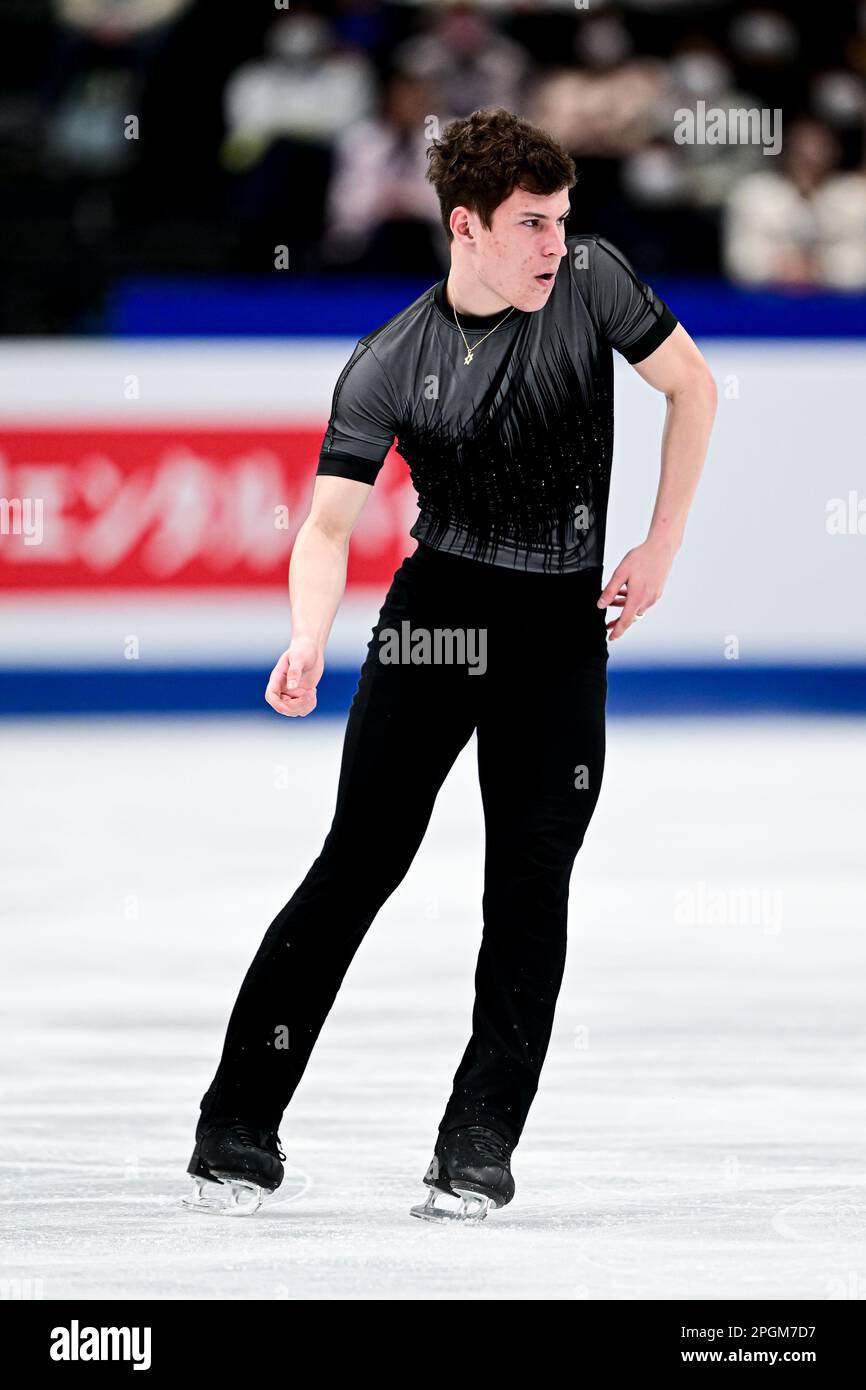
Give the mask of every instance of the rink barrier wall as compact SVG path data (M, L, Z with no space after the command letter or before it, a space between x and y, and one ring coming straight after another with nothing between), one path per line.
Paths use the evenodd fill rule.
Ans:
M0 498L45 496L45 543L29 547L22 535L0 534L0 712L259 711L267 673L291 637L285 575L293 541L306 512L335 380L353 348L352 339L144 339L32 340L0 343ZM610 668L612 713L805 710L865 712L866 610L862 595L866 538L866 488L862 465L862 386L866 376L866 339L842 335L838 340L711 338L701 343L719 387L719 409L704 476L663 599L615 650ZM418 511L405 462L392 450L352 536L347 587L329 642L320 709L337 714L347 709L371 626L396 566L415 547L408 531ZM617 405L615 454L606 547L606 573L645 533L655 494L664 400L615 354ZM838 298L837 311L852 314L855 301ZM286 510L288 525L275 528L274 509ZM141 657L124 649L134 637Z
M830 667L763 666L743 667L614 667L608 664L608 712L612 717L741 715L759 713L866 715L866 665ZM234 714L282 719L265 705L263 694L268 674L259 667L207 668L119 669L115 668L76 670L0 670L0 717L14 718L62 715L121 716L160 714ZM316 716L345 717L358 684L358 668L343 667L326 670L319 685Z
M428 289L436 278L303 276L291 280L279 273L270 277L130 277L119 282L107 300L102 319L81 329L118 337L256 336L297 337L361 336L384 323ZM695 337L862 339L866 333L866 293L749 289L706 278L657 275L635 266Z

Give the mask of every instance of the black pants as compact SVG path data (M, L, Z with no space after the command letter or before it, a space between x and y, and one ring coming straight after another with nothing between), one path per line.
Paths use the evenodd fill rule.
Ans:
M599 794L604 762L607 647L604 611L595 606L602 587L600 568L558 576L513 570L442 552L421 543L396 572L375 626L348 717L334 817L321 851L296 891L269 927L244 980L231 1016L218 1072L201 1102L202 1118L211 1122L238 1119L275 1130L301 1076L351 960L380 908L401 882L425 834L436 796L456 757L475 730L486 839L482 934L470 1041L457 1070L439 1132L462 1123L487 1123L517 1144L539 1083L564 967L570 874ZM434 654L436 630L444 634L438 660L419 665L403 659L426 631ZM448 631L466 634L462 663L444 661ZM401 635L402 647L385 648L386 629Z

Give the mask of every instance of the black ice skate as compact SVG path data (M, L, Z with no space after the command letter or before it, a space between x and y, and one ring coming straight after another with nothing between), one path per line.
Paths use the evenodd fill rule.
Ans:
M472 1125L442 1133L437 1140L433 1158L423 1181L431 1189L424 1204L411 1208L411 1214L422 1219L449 1220L477 1223L484 1220L491 1206L497 1208L506 1205L514 1197L515 1185L510 1170L510 1144L503 1136L485 1126ZM448 1201L436 1200L442 1196L457 1199L457 1205Z
M193 1176L194 1194L182 1200L181 1205L192 1210L219 1215L250 1215L259 1209L265 1196L275 1191L281 1184L284 1174L282 1163L286 1156L281 1150L279 1137L275 1132L240 1124L205 1126L200 1122L196 1130L196 1142L187 1171Z

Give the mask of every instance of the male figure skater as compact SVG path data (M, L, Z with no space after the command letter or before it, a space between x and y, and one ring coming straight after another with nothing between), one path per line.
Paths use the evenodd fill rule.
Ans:
M717 397L709 368L683 326L612 245L596 234L565 235L575 168L567 153L543 132L504 110L484 110L450 123L431 148L428 175L437 191L451 248L451 273L385 324L359 341L336 384L310 511L294 544L289 577L293 638L272 672L265 699L280 714L304 717L314 709L327 639L345 584L349 536L395 437L418 493L417 548L397 569L375 626L348 717L333 821L317 860L263 938L232 1011L219 1068L202 1102L190 1170L201 1206L250 1211L283 1180L278 1128L347 969L376 913L405 876L425 832L439 788L460 750L475 732L486 836L482 934L471 1034L441 1120L420 1215L480 1219L515 1195L510 1163L539 1083L564 967L570 874L599 795L604 761L608 650L662 595L704 460ZM613 435L612 348L667 398L659 488L646 538L627 553L603 587L602 566ZM409 633L484 633L485 663L384 659L386 637L408 624ZM621 610L608 624L605 607Z

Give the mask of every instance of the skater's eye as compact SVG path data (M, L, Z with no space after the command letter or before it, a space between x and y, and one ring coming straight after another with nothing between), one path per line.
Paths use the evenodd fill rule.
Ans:
M541 220L542 219L536 217L523 220L522 225L534 227L539 225ZM569 219L571 213L566 213L557 219L557 225L564 226Z

